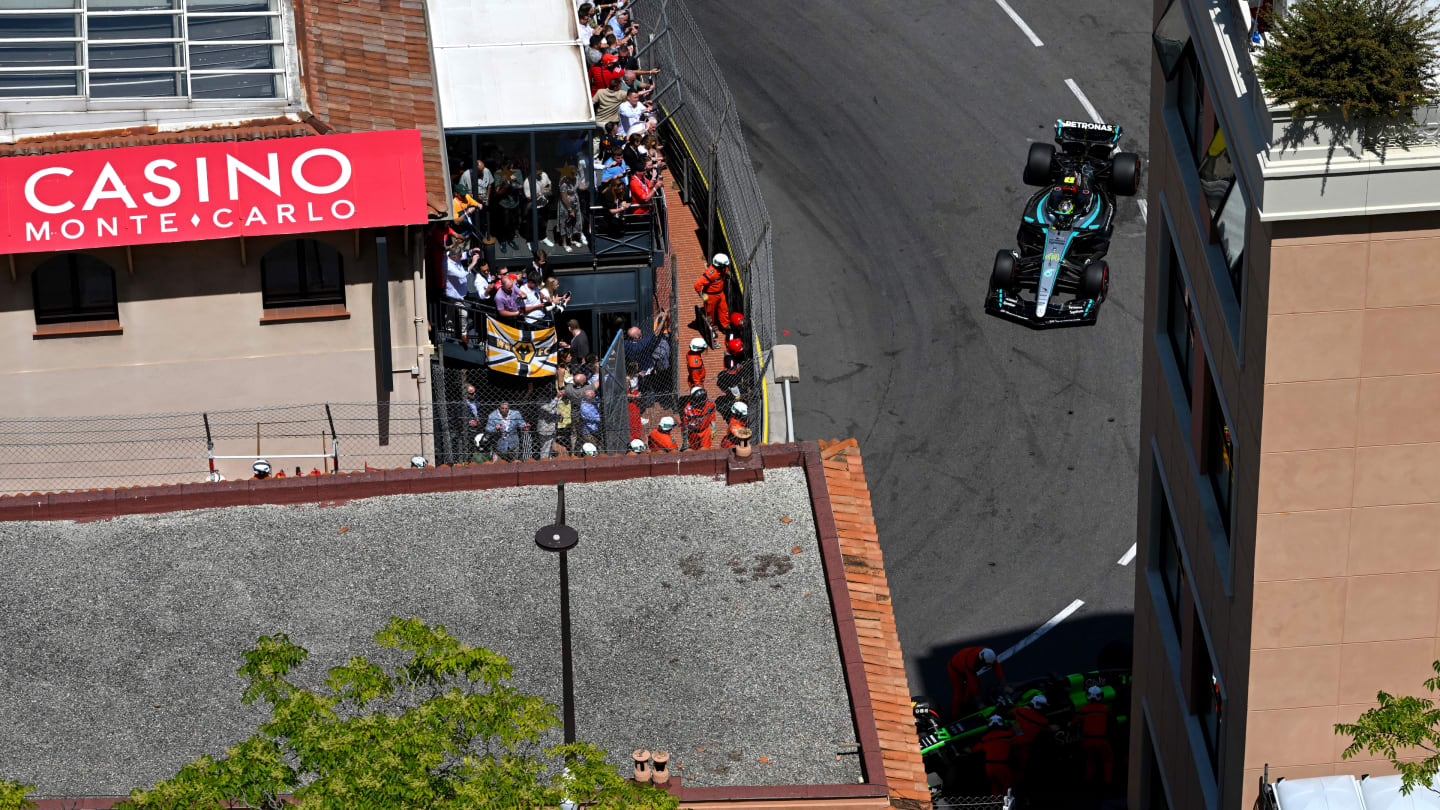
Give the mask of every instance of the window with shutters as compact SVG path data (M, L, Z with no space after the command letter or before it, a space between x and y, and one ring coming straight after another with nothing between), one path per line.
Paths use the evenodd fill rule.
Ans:
M287 95L285 41L281 0L5 0L0 5L0 99L60 98L219 101L284 99Z

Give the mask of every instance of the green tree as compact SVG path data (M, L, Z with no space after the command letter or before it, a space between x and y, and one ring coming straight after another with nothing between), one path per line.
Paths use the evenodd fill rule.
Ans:
M1345 121L1389 119L1405 115L1436 98L1437 41L1434 20L1418 0L1300 0L1282 17L1269 18L1271 41L1260 55L1256 71L1267 92L1278 101L1293 105L1298 117L1325 111L1338 112Z
M36 805L27 798L34 789L34 785L26 785L0 778L0 810L32 810Z
M330 670L322 691L309 691L288 679L309 655L285 635L261 637L244 655L239 673L249 682L241 698L246 705L264 702L271 714L255 734L216 759L206 755L183 767L176 776L129 795L135 810L193 810L233 801L264 810L279 810L283 794L290 794L303 810L463 810L487 808L555 808L566 800L601 809L673 810L679 802L661 789L624 780L597 747L583 742L538 750L540 734L559 725L555 708L508 685L513 670L503 655L462 643L441 627L393 617L373 639L381 647L405 652L408 661L388 671L360 656ZM32 786L0 781L0 810L24 810Z
M1335 724L1335 733L1351 737L1351 742L1343 752L1342 758L1349 759L1364 751L1387 759L1402 777L1401 795L1408 795L1418 786L1439 793L1432 785L1440 768L1440 712L1433 699L1407 696L1396 697L1382 691L1377 694L1378 707L1365 711L1353 724ZM1432 677L1423 682L1430 693L1440 692L1440 677ZM1431 668L1440 676L1440 661L1434 661Z

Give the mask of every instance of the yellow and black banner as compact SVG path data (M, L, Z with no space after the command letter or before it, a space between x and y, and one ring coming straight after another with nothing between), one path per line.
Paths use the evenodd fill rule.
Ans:
M523 377L555 376L556 370L557 339L554 327L531 331L519 329L501 323L492 316L487 315L486 361L487 367L498 372Z

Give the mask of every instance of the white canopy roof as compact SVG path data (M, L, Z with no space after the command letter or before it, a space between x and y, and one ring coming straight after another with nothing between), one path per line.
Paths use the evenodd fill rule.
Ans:
M580 42L575 3L570 0L432 0L428 3L442 124L445 130L523 129L572 125L586 127L595 125L583 46Z

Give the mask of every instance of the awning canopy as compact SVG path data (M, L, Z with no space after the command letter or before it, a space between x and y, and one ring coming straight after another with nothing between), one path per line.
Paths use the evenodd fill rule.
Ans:
M442 125L447 132L594 126L585 55L572 0L537 0L521 3L514 0L431 0L429 7Z

